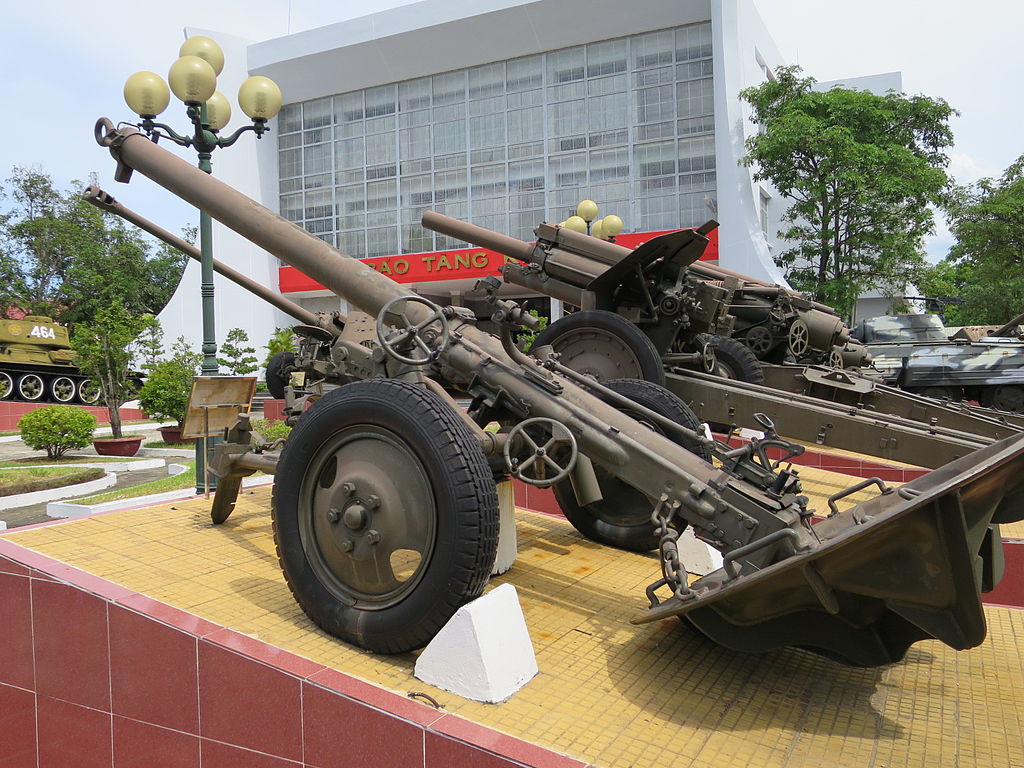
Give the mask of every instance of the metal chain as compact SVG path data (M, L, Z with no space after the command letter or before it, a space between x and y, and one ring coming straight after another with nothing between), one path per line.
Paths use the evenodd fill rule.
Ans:
M659 554L664 583L672 589L673 596L681 600L691 599L694 595L688 584L686 570L680 561L677 543L679 532L669 527L669 523L680 507L680 503L676 500L669 502L667 494L662 494L651 515L651 521L659 538Z

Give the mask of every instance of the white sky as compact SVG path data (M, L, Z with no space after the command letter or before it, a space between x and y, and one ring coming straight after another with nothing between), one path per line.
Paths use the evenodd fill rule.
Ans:
M39 165L63 188L73 179L87 181L92 170L98 172L101 185L132 208L174 232L196 218L191 210L137 174L129 187L113 182L113 160L93 142L92 128L97 117L106 116L116 121L132 118L121 98L122 83L131 72L146 68L163 73L176 56L185 26L219 30L252 40L263 40L405 4L402 0L249 0L244 4L175 0L169 3L107 5L69 0L35 0L4 7L6 41L0 48L0 71L5 73L5 118L0 124L0 178L7 178L13 165ZM970 3L947 0L753 0L784 57L820 81L901 70L905 92L944 98L962 114L952 122L956 143L951 153L951 170L962 183L999 174L1022 153L1024 58L1019 35L1024 27L1024 3L1019 0L976 0ZM932 258L943 256L949 237L941 231L928 247Z

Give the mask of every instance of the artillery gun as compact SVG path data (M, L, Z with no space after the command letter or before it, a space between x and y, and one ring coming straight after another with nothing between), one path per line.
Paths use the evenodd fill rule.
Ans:
M75 353L71 348L67 328L48 317L31 315L17 320L9 319L0 320L0 400L15 399L31 402L45 402L94 404L100 399L100 389L93 381L82 374L74 363Z
M423 226L454 238L496 250L513 259L502 267L503 280L578 306L582 311L556 320L537 337L535 345L551 344L569 366L604 379L627 375L662 383L660 368L714 371L743 381L763 383L760 361L831 365L840 368L864 365L870 362L862 347L852 343L845 325L831 308L806 299L799 293L699 261L717 222L712 221L694 230L682 230L657 237L633 250L555 225L543 223L535 231L538 240L532 245L428 210L423 217Z
M880 495L841 513L835 504L864 483L830 498L831 514L816 525L796 474L767 460L768 447L794 452L765 419L766 438L737 450L703 437L684 403L650 382L631 380L603 385L562 365L551 355L536 360L519 353L512 341L515 327L532 322L520 307L491 295L501 339L478 330L471 313L426 301L167 152L133 129L116 128L105 118L97 123L96 139L116 157L120 182L137 170L343 297L357 308L324 342L334 369L355 379L325 391L301 417L281 452L250 452L247 419L240 420L217 449L218 489L212 512L223 521L234 504L235 479L257 467L277 472L272 513L277 551L288 585L307 615L331 634L375 651L398 652L425 644L462 603L482 593L493 563L498 529L495 475L558 488L572 506L570 520L593 538L640 548L656 545L662 566L647 591L652 608L636 622L680 616L725 646L755 652L794 644L858 666L900 660L912 643L933 636L957 649L977 645L986 633L978 591L992 588L1002 573L997 524L1024 518L1024 437L1010 437L894 490L877 481ZM724 568L689 585L675 540L685 525L723 553ZM437 381L470 397L469 410L459 408ZM503 427L498 435L482 428L494 421Z

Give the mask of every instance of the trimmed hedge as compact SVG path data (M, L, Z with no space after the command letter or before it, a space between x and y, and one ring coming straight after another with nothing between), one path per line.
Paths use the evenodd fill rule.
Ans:
M90 413L72 406L60 405L51 405L39 408L24 415L18 422L22 440L34 450L46 450L48 459L60 458L68 449L87 447L91 443L94 430L97 424L96 418Z

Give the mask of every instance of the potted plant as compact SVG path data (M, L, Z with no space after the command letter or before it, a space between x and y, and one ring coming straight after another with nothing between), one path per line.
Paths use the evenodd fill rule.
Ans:
M143 439L141 435L124 436L122 430L120 407L135 396L138 376L133 369L138 339L154 321L153 316L133 314L117 300L98 309L92 321L75 325L71 337L71 344L77 354L76 361L80 369L100 386L100 400L108 410L112 436L108 438L94 438L93 445L99 455L133 456L138 450Z
M139 405L152 418L175 421L175 427L160 427L161 436L164 442L169 444L182 443L181 433L189 402L194 377L197 373L202 359L201 355L190 350L185 337L179 337L172 348L170 357L150 367L149 374L139 393Z

